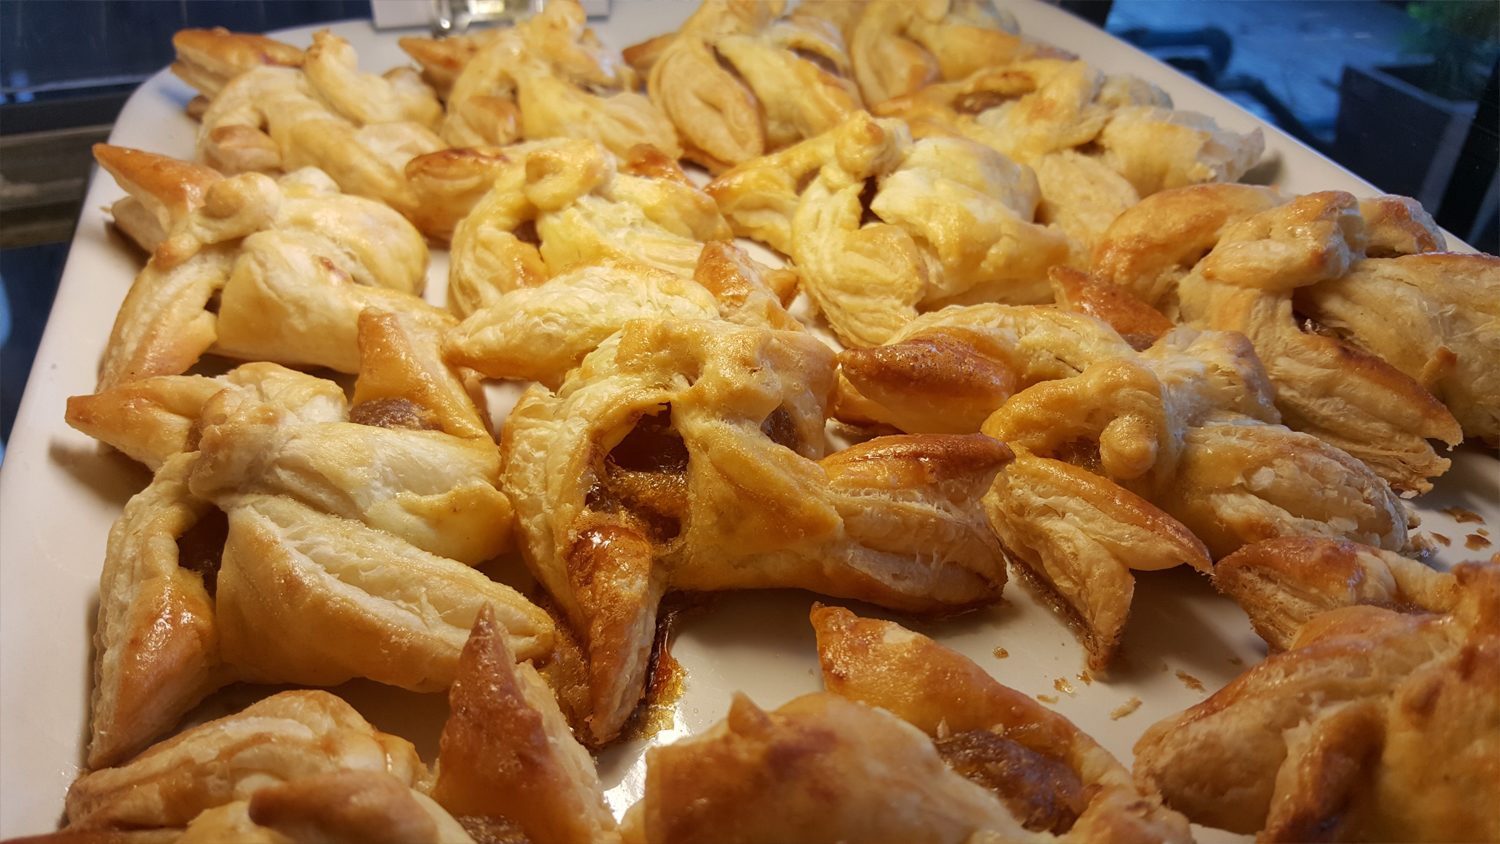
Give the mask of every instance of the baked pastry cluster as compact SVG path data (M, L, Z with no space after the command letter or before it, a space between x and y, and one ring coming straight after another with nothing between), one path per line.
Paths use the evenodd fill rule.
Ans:
M1236 182L1260 159L1262 139L1174 109L1161 91L1021 37L1009 15L986 0L708 1L677 30L613 55L570 0L512 27L443 40L402 39L422 68L363 74L348 43L320 32L308 50L218 29L180 32L176 72L202 93L195 163L104 145L95 154L129 195L111 209L118 227L150 254L122 304L94 393L69 400L67 421L152 471L110 532L101 581L87 769L69 792L61 841L810 842L1189 841L1191 820L1276 840L1500 837L1469 797L1493 795L1499 730L1495 565L1437 571L1420 561L1408 493L1425 492L1449 464L1431 443L1500 437L1500 274L1496 257L1445 254L1441 232L1410 199L1325 193L1294 197ZM1079 632L1090 668L1108 681L1138 586L1137 572L1191 566L1240 607L1276 653L1210 699L1146 732L1132 772L1073 724L922 634L836 608L813 610L825 690L766 711L739 695L714 729L647 752L640 800L617 821L589 752L619 740L646 695L668 594L791 587L909 617L951 615L1000 601L1010 565ZM354 678L418 692L448 692L449 709L434 767L327 689ZM294 686L205 724L194 708L230 683ZM446 295L424 299L429 242L450 245ZM490 416L484 380L522 382L514 406Z

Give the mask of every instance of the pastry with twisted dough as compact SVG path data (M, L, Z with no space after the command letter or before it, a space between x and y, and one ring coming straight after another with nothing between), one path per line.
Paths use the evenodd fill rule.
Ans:
M415 214L419 201L403 171L413 157L447 146L433 130L442 114L438 99L412 69L397 68L382 76L360 73L354 50L345 40L324 31L316 33L299 67L255 66L222 83L207 83L196 73L183 77L212 99L202 117L196 145L198 160L226 174L259 172L273 175L311 166L327 172L344 192L379 200L405 215ZM201 33L175 39L184 68L203 62L202 54L231 51L236 46L226 38L205 42Z
M872 0L865 5L850 33L849 50L859 88L865 102L873 106L895 97L907 95L933 82L959 80L985 68L1000 67L1032 56L1061 54L1054 48L1029 42L1020 37L1014 18L989 0Z
M676 158L681 153L671 122L640 92L635 71L606 49L585 25L585 12L576 0L553 0L537 14L506 29L442 40L401 37L400 46L423 66L428 78L437 82L446 104L440 132L444 141L455 147L506 145L518 140L570 137L599 142L616 155L625 155L634 145L649 144Z
M841 33L830 22L803 15L783 16L784 2L747 2L732 0L705 0L696 12L676 31L625 50L625 58L647 76L650 97L673 122L684 141L687 157L716 172L832 129L861 105Z
M1212 119L1197 113L1172 109L1171 99L1150 84L1129 76L1109 77L1081 61L1033 59L975 73L966 79L933 85L875 107L875 113L909 120L917 137L957 135L985 144L1036 170L1042 199L1037 214L1040 221L1057 223L1073 240L1075 264L1086 267L1089 251L1115 217L1144 197L1168 188L1207 182L1233 182L1258 161L1264 146L1259 130L1244 135L1221 129Z
M922 310L953 302L1000 301L1022 303L1048 301L1047 268L1067 259L1068 242L1062 233L1031 222L1037 199L1036 181L1030 170L981 145L959 138L929 138L913 143L903 123L857 114L829 133L730 170L708 187L737 233L759 239L792 256L805 291L845 344L864 348L884 342Z
M1286 199L1263 187L1215 185L1161 192L1119 217L1093 254L1095 273L1177 320L1248 334L1276 387L1278 405L1288 425L1316 434L1368 463L1399 490L1423 491L1449 466L1427 440L1456 444L1465 432L1453 414L1462 413L1474 436L1489 437L1492 405L1482 387L1496 355L1484 292L1496 286L1493 257L1426 254L1443 247L1442 235L1417 204L1397 196L1360 200L1336 191ZM1329 324L1298 322L1313 312L1327 317ZM1380 314L1396 308L1392 318L1369 316L1377 300ZM1353 328L1356 323L1372 336L1366 345ZM1426 389L1441 391L1451 410Z
M1304 331L1297 323L1293 295L1298 289L1345 276L1364 251L1365 237L1356 199L1347 194L1332 192L1304 196L1241 221L1226 230L1215 247L1177 285L1182 320L1209 328L1242 332L1250 339L1276 388L1276 402L1287 425L1315 435L1361 459L1401 490L1429 490L1430 479L1447 471L1449 460L1438 457L1428 441L1433 439L1452 445L1462 440L1461 428L1451 413L1416 381L1376 356L1325 336Z
M1365 605L1408 611L1451 612L1458 601L1458 583L1452 573L1437 571L1417 561L1383 549L1340 540L1309 537L1288 537L1249 544L1219 561L1213 572L1214 585L1246 610L1258 634L1275 650L1290 648L1301 626L1322 612L1346 606Z
M1405 614L1373 606L1349 606L1318 614L1301 626L1286 650L1267 659L1200 704L1150 727L1136 745L1135 775L1140 782L1158 787L1168 804L1200 823L1258 836L1257 841L1429 841L1490 840L1500 836L1500 818L1492 809L1500 800L1500 636L1500 566L1465 563L1455 570L1457 598L1450 612Z
M732 233L710 197L692 185L678 165L653 147L637 147L621 163L595 142L568 139L558 139L511 147L489 190L456 228L450 256L449 300L452 311L466 317L516 289L535 286L572 267L619 259L687 277L692 275L705 242L731 239Z
M500 461L464 375L440 361L437 334L417 320L371 311L361 318L362 371L350 406L338 385L269 364L250 364L219 379L169 375L88 397L88 416L111 444L139 443L138 453L161 464L151 485L131 502L112 532L101 581L91 764L115 761L169 727L207 692L231 680L333 684L357 675L424 691L447 687L471 618L491 606L524 657L550 652L553 627L547 615L510 589L469 568L504 551L510 543L512 504L498 488ZM143 437L130 428L166 420L172 433ZM220 389L203 399L208 384Z
M310 168L275 179L253 173L224 177L208 169L139 151L99 145L94 154L152 214L161 232L150 259L125 296L101 364L99 385L102 390L147 377L183 373L208 351L235 358L321 365L352 373L358 366L357 323L359 312L369 306L421 314L423 319L448 319L417 296L425 282L427 250L420 234L394 211L372 200L341 194L325 174ZM174 178L183 169L193 174L200 189L185 193Z
M525 559L570 619L587 650L592 701L588 727L593 743L612 739L641 696L659 599L667 589L708 590L793 587L865 600L908 612L950 610L994 600L1005 578L996 547L977 500L1010 455L1004 446L980 435L882 438L824 457L824 414L833 376L832 352L809 334L735 325L725 321L632 321L588 356L554 394L535 386L517 403L501 440L506 464L504 488L516 503Z
M1024 841L1033 833L1056 835L1060 841L1190 841L1186 819L1161 805L1160 796L1133 783L1129 771L1075 725L1021 693L1000 684L972 661L926 637L891 622L859 617L843 608L817 607L811 612L824 684L831 693L890 712L928 735L948 766L996 796L1024 830L1010 829Z
M1500 439L1500 258L1490 255L1429 252L1363 259L1355 263L1347 274L1299 290L1293 295L1296 309L1355 347L1374 354L1420 384L1448 407L1466 435L1494 444Z
M447 360L492 378L536 380L553 389L591 351L631 320L650 318L707 319L722 318L743 324L798 331L803 327L787 311L767 279L760 266L727 240L705 244L692 279L627 261L609 260L576 266L535 287L522 287L503 294L448 333L445 345Z

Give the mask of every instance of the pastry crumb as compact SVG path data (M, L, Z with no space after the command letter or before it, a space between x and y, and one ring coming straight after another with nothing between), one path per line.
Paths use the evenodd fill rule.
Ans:
M1076 675L1078 679L1086 685L1091 685L1094 679L1092 675L1089 671L1085 670Z
M1009 654L1008 650L1003 647L996 647L993 652L993 654L996 658L1003 659L1008 658Z
M1484 536L1478 533L1471 533L1466 538L1465 547L1471 550L1480 550L1488 547L1492 544L1490 540Z
M1177 678L1188 688L1194 691L1201 692L1205 691L1205 687L1201 680L1182 670L1178 670L1176 673Z
M1140 706L1142 702L1140 698L1133 696L1123 704L1113 710L1110 714L1111 720L1119 720L1135 712Z
M1075 694L1074 688L1068 680L1060 677L1055 679L1053 684L1055 689L1060 692L1070 695L1070 696Z
M1448 547L1452 544L1450 538L1443 534L1434 532L1430 536L1437 542L1444 547Z
M1479 514L1471 510L1465 508L1454 506L1455 507L1442 508L1441 512L1445 513L1459 523L1482 523L1483 519Z
M1054 696L1042 694L1039 694L1035 696L1039 701L1051 705L1058 703L1058 698Z

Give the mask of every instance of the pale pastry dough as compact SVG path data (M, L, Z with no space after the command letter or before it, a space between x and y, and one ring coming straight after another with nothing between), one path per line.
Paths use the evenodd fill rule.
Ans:
M1057 55L1060 51L1022 39L1014 18L989 0L924 0L915 3L904 0L871 0L865 4L849 36L849 50L859 88L865 102L872 105L910 93L932 82L962 79L981 69L1002 66L1037 55Z
M1275 649L1284 650L1291 646L1301 626L1320 613L1345 606L1366 605L1402 610L1418 609L1430 612L1451 612L1458 602L1458 586L1454 574L1434 570L1419 562L1382 549L1346 541L1304 537L1269 540L1246 546L1218 561L1213 571L1214 586L1244 608L1258 634Z
M1073 240L1075 264L1086 267L1088 254L1113 219L1144 197L1164 189L1208 182L1234 182L1259 160L1264 146L1259 130L1243 135L1221 129L1212 119L1198 113L1171 109L1171 99L1147 83L1128 77L1108 77L1081 60L1036 59L978 72L959 81L933 85L875 107L876 114L908 119L916 136L959 135L984 144L1036 169L1043 197L1038 219L1059 224Z
M640 265L611 259L566 270L538 287L523 287L504 293L449 332L445 345L448 360L493 378L536 380L553 389L591 351L631 320L644 318L711 319L720 317L734 322L784 330L802 330L801 323L788 314L766 277L768 273L731 242L717 241L705 244L692 279Z
M197 154L200 161L225 173L260 172L274 174L311 166L327 172L345 192L379 200L407 216L415 213L418 201L403 171L412 158L447 147L433 130L443 111L432 91L410 69L396 69L382 77L358 72L356 54L346 41L324 31L316 33L300 67L258 67L237 75L213 94L198 133Z
M531 665L517 661L487 608L479 614L462 653L456 678L449 692L450 715L444 727L431 795L453 815L500 818L518 826L529 840L554 844L608 844L620 841L614 818L605 802L593 759L574 738L552 692Z
M1298 290L1294 299L1296 309L1359 348L1371 352L1421 384L1449 408L1467 436L1494 443L1500 436L1500 257L1474 254L1430 253L1358 260L1346 275Z
M1020 303L1047 301L1051 294L1046 282L1046 268L1068 259L1068 244L1065 235L1031 222L1037 201L1036 180L1030 170L979 144L959 138L928 138L914 143L900 121L874 119L861 112L826 134L731 170L708 187L737 233L759 238L792 257L804 289L845 345L864 347L880 344L924 310L950 302L1002 301Z
M352 372L358 363L356 324L359 311L370 305L442 315L417 297L425 281L427 249L419 233L396 213L370 200L340 194L326 175L307 169L274 180L255 173L210 180L201 196L171 213L172 227L132 285L119 312L101 365L99 387L104 390L139 378L183 373L209 350L235 357L325 365ZM155 177L170 169L171 159L101 146L97 154L112 161L110 169L122 175L126 187L157 201L174 190Z
M892 713L926 733L950 767L992 792L1027 831L1053 834L1061 841L1191 841L1187 819L1162 806L1159 795L1133 784L1129 770L1072 723L1023 694L1001 684L967 658L892 622L861 618L843 608L817 607L811 612L825 687L838 695Z
M621 163L595 142L576 140L555 140L517 147L495 177L492 188L456 228L450 255L449 307L462 318L496 302L508 291L536 285L571 267L614 259L637 263L686 277L692 275L704 242L730 239L732 234L710 197L693 186L675 163L650 147L637 148Z
M832 351L805 332L774 331L715 321L681 322L633 321L588 356L554 395L535 387L519 400L504 431L505 489L515 501L527 563L564 610L588 651L593 713L588 722L594 743L612 739L640 696L660 597L670 587L692 590L799 587L914 611L964 607L994 599L1003 581L1003 566L976 502L1010 452L984 436L879 438L824 459L824 412L833 377Z
M669 117L684 140L685 155L715 173L831 129L861 106L841 32L828 22L805 16L783 16L784 2L735 2L731 0L706 0L678 31L626 50L625 57L647 75L650 98Z
M1028 834L989 792L948 769L926 735L893 715L827 692L801 696L768 713L740 694L735 695L725 719L702 734L648 750L644 793L624 820L624 840L630 844L832 844L855 841L871 844L964 844L986 829L1004 834L1000 841L1042 841L1042 836Z
M455 147L508 144L514 141L564 137L595 141L622 157L634 146L648 143L675 158L681 153L671 122L636 89L638 81L633 70L605 48L585 23L585 12L575 0L553 0L538 14L507 29L442 41L408 37L400 39L401 47L422 64L428 77L443 86L446 109L441 128L442 139Z
M125 453L154 471L175 454L196 450L201 431L200 420L211 402L251 401L275 403L301 422L342 420L347 414L347 399L338 384L269 363L250 363L215 378L194 375L160 376L134 381L90 395L69 397L65 419L71 426ZM225 395L226 390L237 394L233 399Z
M100 769L78 779L69 790L65 808L70 828L85 829L183 827L202 811L248 797L259 788L315 774L341 770L384 771L406 785L424 785L427 772L409 741L377 731L341 699L321 691L287 691L267 698L238 713L194 727L151 748L122 767Z
M1404 614L1369 606L1347 607L1320 614L1304 625L1285 651L1254 667L1203 703L1150 727L1136 746L1136 779L1159 787L1167 802L1195 821L1243 833L1257 832L1258 841L1429 841L1488 840L1500 836L1500 819L1492 810L1500 801L1500 645L1495 608L1500 607L1500 567L1466 564L1455 569L1460 596L1452 615Z
M245 495L227 504L229 528L218 578L215 605L221 655L243 680L330 686L359 676L417 691L439 691L450 686L469 627L483 606L492 607L521 658L533 658L551 651L553 625L549 617L515 591L462 564L423 551L391 535L350 520L324 514L285 496Z

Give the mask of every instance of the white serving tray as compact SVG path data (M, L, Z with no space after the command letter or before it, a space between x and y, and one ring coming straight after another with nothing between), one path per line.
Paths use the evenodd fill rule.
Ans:
M65 791L80 769L86 732L98 583L107 533L126 500L148 482L148 472L64 425L65 398L93 391L98 362L117 310L142 258L108 227L102 209L123 194L108 176L93 180L0 475L0 837L50 831L59 823ZM1180 570L1141 574L1120 664L1108 677L1083 681L1084 654L1070 631L1014 581L1000 606L940 623L911 625L960 650L1013 688L1058 701L1054 706L1129 765L1133 742L1147 726L1204 698L1265 654L1237 606L1215 595L1204 577ZM672 653L685 670L685 687L671 726L647 742L624 742L599 759L612 807L620 814L641 793L643 747L699 732L724 716L730 693L741 690L767 709L820 686L808 611L814 597L803 592L721 595L683 618ZM1288 193L1340 188L1364 197L1379 191L1205 87L1081 20L1035 0L1010 0L1024 34L1067 48L1109 73L1134 73L1163 87L1180 108L1202 111L1236 132L1261 127L1273 165L1258 170ZM1476 525L1458 525L1439 509L1455 506L1480 513L1491 525L1500 525L1500 461L1479 450L1462 449L1452 470L1421 503L1424 533L1444 533L1454 544L1438 554L1442 565L1492 553L1465 551L1462 540ZM194 92L164 70L145 83L125 105L110 142L190 158L196 126L182 111ZM379 727L408 736L430 762L446 707L443 695L414 695L358 682L339 689ZM673 0L620 0L608 20L591 22L607 45L618 49L676 27L697 5ZM377 32L365 21L330 26L357 48L365 71L407 63L391 32ZM226 712L268 692L261 687L235 687L216 705ZM436 251L431 269L430 297L439 302L445 287L446 254ZM1247 840L1221 831L1195 828L1203 842ZM304 46L314 27L278 33L284 40ZM1134 697L1143 701L1135 713L1116 719L1110 714Z

